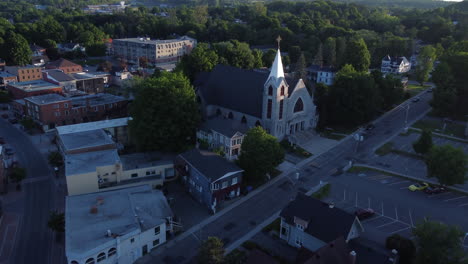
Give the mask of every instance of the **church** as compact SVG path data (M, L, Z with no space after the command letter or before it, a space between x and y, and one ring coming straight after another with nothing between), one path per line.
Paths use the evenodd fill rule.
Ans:
M281 140L289 135L293 135L300 131L315 128L318 118L312 96L307 89L302 79L295 79L284 73L279 47L270 71L260 70L246 70L224 65L217 65L211 72L200 74L195 83L197 97L202 106L202 111L204 119L217 118L229 119L236 123L244 124L249 127L262 126L267 132Z

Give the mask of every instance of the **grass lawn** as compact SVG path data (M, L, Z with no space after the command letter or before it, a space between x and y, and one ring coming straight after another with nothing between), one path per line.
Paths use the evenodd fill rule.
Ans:
M317 199L321 199L326 198L330 193L331 185L332 184L328 183L327 184L323 186L316 192L311 194L312 197Z
M424 86L412 84L408 84L406 91L410 93L411 96L414 96L419 93L425 89L429 87L430 86Z
M320 132L320 136L334 140L340 140L346 137L345 135L340 134L336 134L329 131L325 131L321 133Z
M393 149L393 143L391 142L387 142L375 151L376 154L380 156L383 156L389 154Z
M413 124L413 127L421 129L429 129L435 132L439 133L453 136L457 137L464 138L464 134L466 127L466 126L461 124L455 123L446 123L446 126L444 131L443 128L444 124L443 120L439 119L422 119Z
M265 232L269 232L273 230L277 231L278 232L280 231L281 221L281 219L280 218L276 218L275 220L268 225L263 228L262 231Z
M286 140L282 140L280 143L280 144L286 152L297 156L307 158L312 156L313 154L310 153L301 147L297 145L291 146L291 144Z

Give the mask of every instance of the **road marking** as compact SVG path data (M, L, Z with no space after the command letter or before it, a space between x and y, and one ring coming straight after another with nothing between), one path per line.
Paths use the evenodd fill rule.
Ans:
M388 184L388 186L397 185L398 184L410 182L411 181L405 180L404 181L400 181Z
M468 206L468 203L464 204L459 205L459 207Z
M409 211L409 215L412 228L413 227L415 227L413 221L412 217L412 213L410 209Z
M359 207L357 206L358 200L358 194L356 191L356 196L355 207Z
M398 214L397 207L395 207L396 220L398 221Z
M409 226L405 228L403 228L401 229L390 233L388 234L392 234L399 233L400 232L408 229L412 227Z
M456 200L460 199L467 198L467 196L461 196L459 197L453 198L445 200L444 201L444 202L453 201L451 200Z
M397 221L392 221L394 222L391 222L375 227L378 228L392 224L399 222Z
M367 223L380 218L384 216L380 216L379 214L379 216L369 219L362 221L360 222L364 224L365 223Z
M191 233L200 243L201 241L192 231Z

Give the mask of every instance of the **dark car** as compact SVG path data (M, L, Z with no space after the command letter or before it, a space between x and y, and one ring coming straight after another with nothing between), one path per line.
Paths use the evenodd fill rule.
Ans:
M11 118L10 120L9 118L9 122L12 124L17 124L18 123L18 119L14 118Z
M375 213L373 209L369 208L365 209L358 209L355 213L359 220L363 220L373 216Z
M420 98L418 97L416 97L412 99L412 102L416 102L420 101Z
M437 186L435 187L429 187L423 190L425 193L430 194L436 194L445 192L447 190L443 187Z

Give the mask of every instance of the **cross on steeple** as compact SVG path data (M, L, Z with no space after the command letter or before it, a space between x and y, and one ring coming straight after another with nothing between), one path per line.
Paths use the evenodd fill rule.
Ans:
M282 40L280 36L279 35L276 39L276 40L278 44L278 50L280 47L280 41Z

